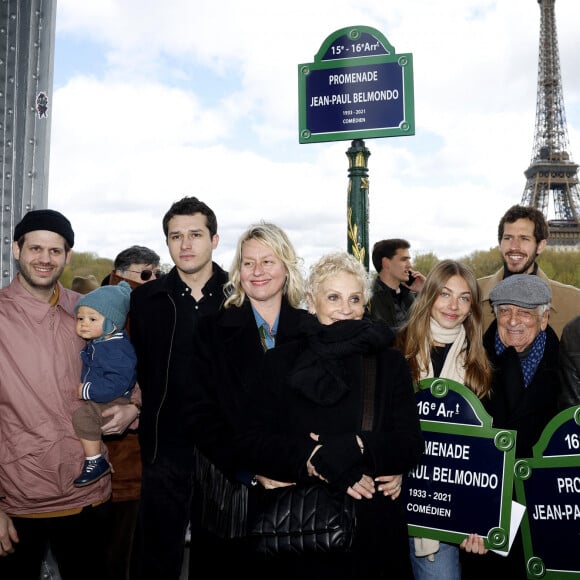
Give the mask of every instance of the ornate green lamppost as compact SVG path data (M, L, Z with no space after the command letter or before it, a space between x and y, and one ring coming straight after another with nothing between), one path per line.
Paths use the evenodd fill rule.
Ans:
M347 250L363 264L368 272L369 266L369 239L368 235L369 213L368 195L369 185L367 161L370 153L362 139L354 139L346 153L349 160L349 174L347 220L348 227L347 236Z

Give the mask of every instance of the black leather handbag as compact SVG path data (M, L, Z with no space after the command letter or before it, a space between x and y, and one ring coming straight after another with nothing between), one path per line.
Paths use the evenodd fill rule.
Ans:
M308 485L295 485L269 490L260 489L259 493L257 515L253 521L250 532L256 551L261 554L272 555L284 553L300 553L348 551L352 545L356 526L355 500L343 491L335 489L322 481ZM365 356L364 361L362 426L363 430L371 430L373 421L376 358Z
M259 553L268 554L317 552L344 551L348 550L352 544L356 519L354 500L343 491L333 489L323 482L310 485L289 486L272 490L261 490L260 509L258 517L254 520L251 534L255 542L255 548Z

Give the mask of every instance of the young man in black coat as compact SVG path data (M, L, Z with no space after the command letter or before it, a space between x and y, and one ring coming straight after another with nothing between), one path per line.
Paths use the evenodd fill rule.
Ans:
M186 531L190 516L190 507L193 487L194 452L186 427L191 408L190 395L196 372L192 364L192 339L195 328L201 318L219 309L223 300L223 289L228 274L212 261L212 254L219 244L216 214L204 203L194 197L186 197L173 204L163 218L163 228L170 254L175 266L166 276L138 287L131 294L131 337L138 356L138 380L142 393L142 411L140 416L139 435L143 468L141 497L137 534L140 547L141 578L178 580L182 571Z

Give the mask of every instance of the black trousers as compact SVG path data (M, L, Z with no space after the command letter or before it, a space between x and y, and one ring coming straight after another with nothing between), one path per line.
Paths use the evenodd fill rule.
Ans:
M114 502L111 505L111 527L107 547L107 572L105 576L106 580L133 580L137 578L138 564L134 547L135 530L139 504L139 499L130 501Z
M14 553L0 559L0 579L5 580L39 580L42 561L49 544L63 580L103 580L106 538L110 531L110 502L94 507L85 507L79 514L52 518L12 518L19 537Z
M193 481L193 468L180 466L168 459L158 458L154 464L143 462L141 495L135 540L138 549L137 562L141 569L136 576L145 580L179 580L183 564L185 544L185 536L190 515L190 509Z

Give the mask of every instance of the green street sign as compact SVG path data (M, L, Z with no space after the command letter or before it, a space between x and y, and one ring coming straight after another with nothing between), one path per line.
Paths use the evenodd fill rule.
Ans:
M298 64L299 84L299 142L303 143L414 135L413 54L396 54L394 48L380 31L362 25L339 30L330 35L323 43L313 63Z
M483 538L485 547L494 550L505 550L509 544L510 534L516 431L492 428L492 419L474 393L467 387L449 379L437 378L419 380L416 399L425 445L425 452L421 460L404 478L402 497L406 509L408 529L411 536L435 539L459 545L470 533L477 533Z
M579 539L580 535L580 405L563 410L549 422L533 449L533 457L517 460L514 467L514 482L518 501L527 508L521 525L527 577L531 579L554 580L579 579L580 575Z

